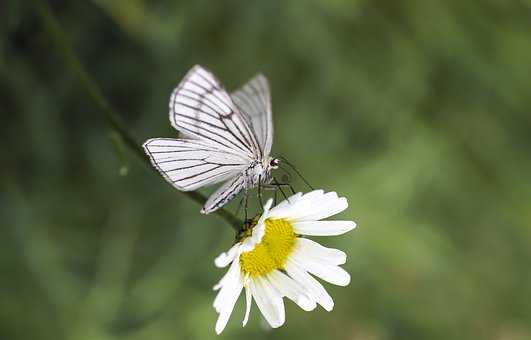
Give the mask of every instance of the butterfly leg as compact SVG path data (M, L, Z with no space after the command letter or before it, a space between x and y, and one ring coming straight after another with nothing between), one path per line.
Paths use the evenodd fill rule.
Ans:
M278 185L280 186L285 185L283 186L288 186L290 189L293 195L296 193L296 192L293 187L290 183L279 183Z
M276 195L276 190L280 190L285 199L289 200L286 195L282 188L283 187L288 186L293 196L296 192L291 183L283 183L276 180L278 179L274 178L273 179L271 186L271 187L275 189L275 193Z
M258 199L263 213L263 208L264 206L262 198L262 185L261 176L259 176L258 187L257 186Z
M283 190L281 186L277 186L277 189L280 190L281 193L285 200L288 200L289 203L289 199Z
M248 219L248 194L247 190L245 190L243 198L242 197L244 204L244 221L247 221Z
M295 194L296 192L291 184L292 183L286 182L280 182L275 178L273 178L273 184L280 189L282 186L286 186L289 187L292 194Z
M276 197L277 191L279 190L284 198L285 199L289 201L289 199L286 194L282 188L282 186L285 186L290 184L280 183L273 177L273 180L270 182L272 183L265 186L265 187L273 189L275 192L275 199Z

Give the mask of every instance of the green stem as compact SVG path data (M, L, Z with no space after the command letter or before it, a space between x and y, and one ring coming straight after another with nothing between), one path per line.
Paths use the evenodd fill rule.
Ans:
M89 74L79 59L74 53L63 31L54 15L46 2L42 0L33 0L43 21L44 27L48 35L55 44L60 55L66 64L68 68L77 79L81 86L100 109L110 128L121 137L127 147L143 160L145 164L154 170L148 157L141 146L128 130L120 116L113 109L103 94L103 93L95 81ZM223 208L214 212L232 226L238 232L242 223L235 215ZM206 201L206 197L198 192L181 192L186 196L202 206Z

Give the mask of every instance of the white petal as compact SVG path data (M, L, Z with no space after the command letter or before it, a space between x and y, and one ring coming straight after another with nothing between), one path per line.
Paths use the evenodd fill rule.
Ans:
M216 291L220 289L223 285L224 280L227 274L227 272L217 284L213 286L213 290Z
M328 193L323 196L323 199L315 200L311 208L305 210L304 213L297 217L297 221L314 221L324 219L337 214L343 211L348 208L348 203L345 197L341 197L341 198L329 196L327 198Z
M266 320L272 328L279 328L285 321L285 312L282 298L278 292L272 287L268 281L263 278L258 277L250 282L254 299L258 307Z
M292 205L299 201L303 194L300 192L298 192L289 197L278 204L272 209L271 208L271 213L276 214L284 209L288 208Z
M263 208L263 212L258 221L257 220L257 224L253 230L252 234L252 238L255 244L258 244L261 240L265 232L265 221L269 216L269 212L273 202L273 199L269 199L266 203Z
M323 190L315 190L306 194L298 193L291 196L273 208L272 208L270 212L270 216L276 218L285 218L301 206L315 198L323 195Z
M349 206L345 198L339 198L335 192L331 192L325 193L321 190L316 190L302 196L293 204L283 206L281 209L272 208L269 215L270 218L283 218L294 221L307 221L323 219L336 214L344 210Z
M297 238L295 245L294 252L291 254L299 261L303 259L309 258L315 261L321 261L328 264L333 265L340 265L346 263L346 254L342 251L337 249L329 248L325 247L314 241L309 239L303 238Z
M246 309L244 317L242 324L243 327L245 327L247 323L249 318L252 301L252 294L250 285L247 285L245 288L246 305Z
M342 268L336 265L332 265L325 261L321 261L317 259L313 258L305 257L300 256L300 252L294 252L292 255L291 260L296 263L310 273L332 284L343 286L347 286L350 282L350 275Z
M240 247L240 243L238 243L231 247L228 251L221 254L215 259L215 265L219 268L223 268L230 264L238 254L238 248Z
M311 191L303 195L302 196L299 200L300 201L304 200L308 200L308 201L316 199L323 196L324 194L324 190L320 189L316 189L316 190ZM330 192L334 194L336 193L334 192ZM336 196L337 198L337 193Z
M235 304L241 292L243 285L241 284L234 288L234 289L231 293L231 295L227 297L228 299L225 306L221 310L217 321L215 326L215 330L218 335L224 330L232 312Z
M330 311L334 308L334 302L330 296L321 284L304 270L296 265L292 261L288 260L285 266L287 273L297 282L306 289L309 293L325 310Z
M251 237L249 237L245 240L243 242L240 248L240 252L247 252L253 250L256 245L261 242L262 238L265 233L265 220L269 217L269 213L273 200L269 199L264 206L264 210L256 225L253 229Z
M215 305L216 310L219 314L218 319L215 326L215 330L217 334L221 333L225 327L228 321L233 310L235 304L243 288L243 277L237 266L238 270L237 275L231 275L230 277L223 286L216 298Z
M352 221L296 221L292 223L294 230L297 234L313 236L334 236L343 234L355 228L356 227L356 223Z
M240 270L238 261L234 261L227 272L219 282L214 288L215 290L222 289L218 293L213 303L214 308L218 313L224 303L226 296L232 287L236 286L241 279L242 274Z
M215 291L218 290L223 287L225 283L231 276L235 275L236 271L235 272L236 268L232 268L235 267L237 265L234 261L231 266L223 276L218 282L217 284L213 286L213 290Z
M314 299L310 298L305 289L291 278L280 271L276 270L268 275L272 285L284 296L290 299L296 303L301 308L306 311L310 311L316 308L316 302Z

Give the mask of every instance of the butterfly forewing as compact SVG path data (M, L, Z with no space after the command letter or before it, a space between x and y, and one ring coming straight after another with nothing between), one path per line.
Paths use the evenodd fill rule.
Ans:
M170 101L170 121L176 129L186 136L207 141L221 147L233 150L250 158L254 158L261 155L261 151L258 147L258 142L254 132L244 116L233 102L230 96L222 87L212 73L199 66L195 66L188 73L172 94Z

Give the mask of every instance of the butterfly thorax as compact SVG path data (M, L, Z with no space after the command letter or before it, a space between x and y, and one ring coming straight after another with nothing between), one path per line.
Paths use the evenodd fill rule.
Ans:
M251 163L244 171L244 176L245 180L244 185L245 189L250 189L255 187L259 184L269 184L272 179L271 172L273 168L271 165L271 157L268 157L268 159L262 160L256 160Z

